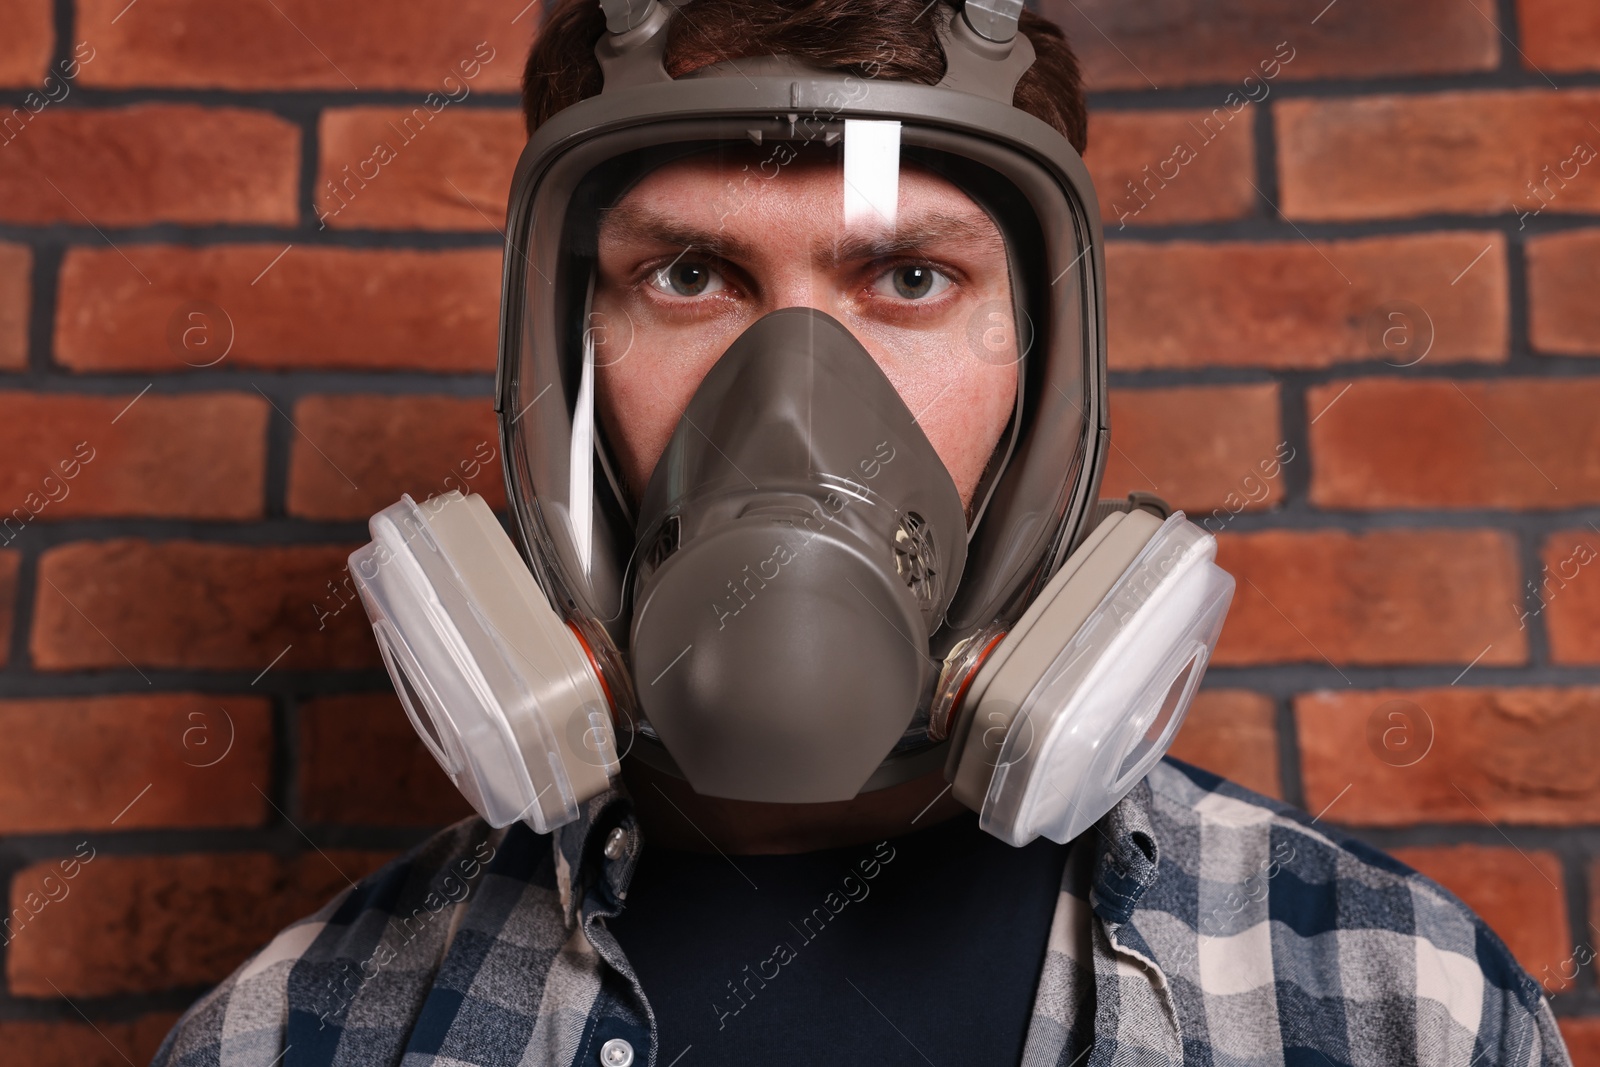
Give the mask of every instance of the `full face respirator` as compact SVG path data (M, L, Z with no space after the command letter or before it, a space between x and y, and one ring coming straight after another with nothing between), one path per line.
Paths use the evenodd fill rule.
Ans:
M1103 264L1098 206L1084 163L1059 131L1011 104L1034 50L1017 28L1021 0L933 5L948 70L936 86L819 70L788 56L741 59L670 79L662 59L675 8L655 0L604 0L607 31L596 47L605 89L542 124L519 159L508 212L496 407L518 548L480 497L452 492L418 503L407 496L371 519L372 540L349 563L401 701L429 750L486 821L547 831L570 821L634 759L686 780L699 794L751 801L825 803L896 785L939 769L986 831L1018 847L1041 835L1063 843L1085 831L1140 780L1169 747L1204 672L1234 590L1210 534L1152 499L1096 503L1108 443ZM617 300L645 283L702 300L708 255L738 272L740 233L797 183L833 191L827 262L890 263L907 306L944 275L913 262L921 234L951 234L949 203L971 206L996 238L1000 298L975 306L963 327L919 341L915 326L879 327L816 297L752 315L698 357L671 315L647 322ZM921 420L896 384L936 358L1015 367L1010 413L974 483L960 490ZM677 367L691 368L679 403L657 385L653 409L670 411L657 442L614 401L626 381L661 382ZM627 239L683 248L636 279L613 268ZM764 241L799 260L818 251L801 239L812 202L790 231L766 227ZM704 177L704 195L669 196L680 174Z

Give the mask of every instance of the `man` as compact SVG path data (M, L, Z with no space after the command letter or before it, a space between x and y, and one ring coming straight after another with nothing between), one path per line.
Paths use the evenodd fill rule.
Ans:
M1568 1064L1548 1003L1492 932L1438 885L1299 812L1162 756L1202 673L1232 591L1208 536L1155 502L1094 506L1105 449L1103 278L1076 66L1058 31L1009 1L699 0L674 11L651 0L573 0L554 10L527 66L528 145L511 196L499 396L520 556L479 500L457 495L387 508L351 564L403 702L429 748L484 817L453 826L283 933L181 1019L155 1060L164 1064L1062 1064Z

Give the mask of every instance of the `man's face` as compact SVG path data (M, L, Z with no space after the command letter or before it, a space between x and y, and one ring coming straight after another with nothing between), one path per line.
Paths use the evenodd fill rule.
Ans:
M629 487L640 494L702 378L742 331L768 312L797 305L822 310L845 325L878 363L945 464L966 508L1009 417L1017 389L1017 359L1006 254L1002 238L988 215L954 185L924 170L901 169L894 223L873 212L846 225L841 167L797 161L766 178L743 161L700 157L666 164L633 187L600 224L594 309L597 323L625 326L595 330L599 412Z

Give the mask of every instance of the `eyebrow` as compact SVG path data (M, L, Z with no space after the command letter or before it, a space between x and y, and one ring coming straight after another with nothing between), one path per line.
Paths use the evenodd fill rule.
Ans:
M847 232L835 243L834 256L837 261L883 258L914 251L930 244L953 242L991 252L1003 252L1004 245L996 225L979 211L975 216L934 212L898 221L892 232Z
M821 258L834 264L865 259L885 258L912 252L934 243L951 242L993 253L1005 250L997 226L978 210L967 214L931 212L899 220L893 232L845 232ZM691 225L657 209L625 204L608 212L601 224L601 233L608 238L659 243L703 252L736 262L755 258L756 246L724 232Z
M599 232L601 237L642 242L651 242L688 249L692 248L733 260L750 258L754 253L754 247L725 233L686 224L668 214L651 208L632 205L624 205L607 212L602 220Z

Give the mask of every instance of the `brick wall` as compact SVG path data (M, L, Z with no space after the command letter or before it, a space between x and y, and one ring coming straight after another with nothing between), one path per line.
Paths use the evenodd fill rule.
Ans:
M432 4L305 0L0 1L0 285L0 507L27 520L0 526L0 834L0 878L27 921L5 938L0 1042L31 1064L145 1063L179 1011L286 923L467 808L419 745L392 692L343 566L372 513L399 498L467 486L503 507L491 393L500 264L498 226L523 134L515 91L539 8L488 0ZM380 139L399 147L380 164L370 158Z
M539 7L517 0L390 4L369 0L0 0L0 512L0 765L0 876L24 918L5 943L0 1040L32 1064L145 1061L178 1011L285 923L465 808L411 736L342 569L370 514L398 498L466 486L503 505L490 394L504 197L521 139L514 88ZM1342 824L1439 879L1480 910L1553 997L1579 1064L1600 1065L1600 992L1579 948L1597 941L1600 675L1600 333L1600 22L1580 0L1334 1L1040 0L1071 34L1093 89L1089 155L1107 222L1114 438L1107 493L1150 488L1220 531L1223 561L1240 579L1233 615L1178 753Z

